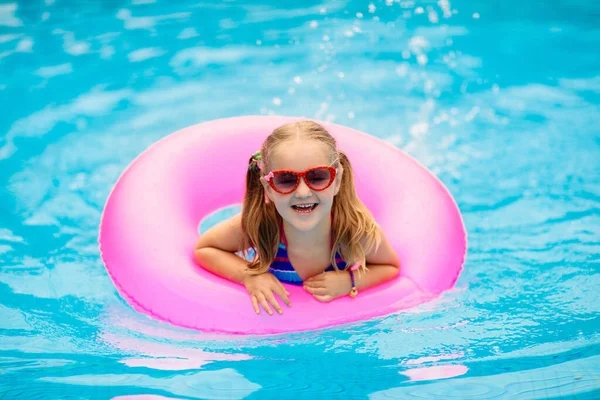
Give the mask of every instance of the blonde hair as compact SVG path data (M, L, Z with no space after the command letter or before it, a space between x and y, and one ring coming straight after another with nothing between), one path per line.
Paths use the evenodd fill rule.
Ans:
M372 215L356 194L351 164L344 152L338 149L336 141L324 127L312 121L306 120L287 124L275 129L263 143L260 154L261 169L257 168L257 161L255 156L250 157L248 171L246 177L246 190L242 210L243 249L254 249L254 255L248 266L250 274L260 274L266 272L275 258L280 239L280 228L282 219L272 202L266 203L264 189L259 179L270 169L270 158L277 146L287 141L299 138L319 141L329 148L331 164L340 163L343 169L342 180L338 194L334 198L332 208L332 230L333 246L331 252L331 264L338 269L335 259L336 251L340 245L342 258L347 262L347 268L356 262L366 268L366 254L378 246L382 240ZM248 250L244 250L244 255L248 257Z

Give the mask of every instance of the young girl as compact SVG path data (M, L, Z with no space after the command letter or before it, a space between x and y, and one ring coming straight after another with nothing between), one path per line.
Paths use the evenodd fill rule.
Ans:
M243 284L249 292L254 310L258 314L261 306L269 315L273 314L272 306L280 315L283 311L274 294L290 307L289 294L281 282L300 285L317 300L327 302L346 295L355 296L362 290L392 279L399 274L399 259L368 210L356 195L351 165L345 154L337 148L335 139L320 125L311 121L301 121L278 127L265 141L261 150L250 157L246 180L246 191L241 213L213 227L200 237L194 252L196 262L207 270L229 280ZM241 251L247 256L249 248L255 251L252 261L248 262L234 253Z

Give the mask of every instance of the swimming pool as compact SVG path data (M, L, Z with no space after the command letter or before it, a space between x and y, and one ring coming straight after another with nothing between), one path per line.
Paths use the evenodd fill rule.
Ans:
M0 399L197 399L332 398L361 399L432 398L481 399L600 398L600 57L600 6L580 0L552 1L552 8L539 2L495 1L304 1L282 6L277 2L152 1L84 2L49 0L38 3L24 1L0 3ZM388 317L314 332L264 337L232 337L203 334L166 325L131 310L116 292L98 256L97 227L106 197L123 168L152 142L182 127L213 119L248 114L298 115L332 121L371 133L402 148L435 172L455 196L469 233L469 254L456 288L435 301Z

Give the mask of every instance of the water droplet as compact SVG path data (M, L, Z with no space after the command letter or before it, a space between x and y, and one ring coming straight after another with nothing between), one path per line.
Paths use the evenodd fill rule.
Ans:
M439 22L439 18L437 12L436 12L433 10L432 10L428 12L428 18L431 23L437 23Z
M395 70L398 76L403 77L404 77L407 75L409 67L408 65L409 64L404 62L399 66Z
M478 106L474 106L465 116L465 121L468 122L472 121L480 111L480 109Z
M434 80L428 79L425 81L424 88L425 93L430 93L435 86Z
M426 122L420 122L422 123L417 123L412 125L410 128L410 133L413 137L417 137L425 135L428 131L430 125Z

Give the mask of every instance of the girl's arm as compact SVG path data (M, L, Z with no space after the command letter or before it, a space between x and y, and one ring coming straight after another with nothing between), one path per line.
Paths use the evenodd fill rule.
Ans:
M256 314L260 313L260 305L271 316L274 308L277 313L282 314L283 310L275 298L274 294L278 295L287 306L291 306L287 290L275 276L269 273L265 273L258 275L248 275L246 260L234 254L242 249L243 232L241 226L241 213L214 226L201 236L195 247L194 258L197 263L207 270L221 277L244 285L250 294L253 307Z
M397 254L387 239L381 227L378 227L382 240L378 249L374 249L366 255L367 271L359 270L354 272L357 290L360 291L380 284L388 281L396 277L400 271L400 261Z
M246 273L247 263L244 259L234 254L242 249L241 212L230 219L223 221L211 228L199 238L194 250L194 257L195 261L207 270L219 276L234 282L242 283L248 274Z
M372 250L366 255L367 271L360 270L354 272L355 281L358 292L365 289L375 286L395 278L399 274L400 268L400 262L398 256L386 238L381 228L378 227L382 240L378 248ZM332 271L319 274L304 281L304 289L310 293L318 300L324 302L329 302L336 298L344 296L349 294L352 287L351 283L351 279L349 271Z

